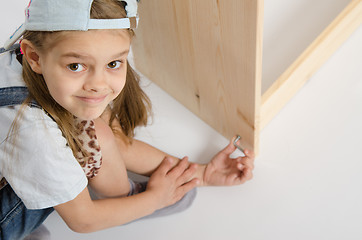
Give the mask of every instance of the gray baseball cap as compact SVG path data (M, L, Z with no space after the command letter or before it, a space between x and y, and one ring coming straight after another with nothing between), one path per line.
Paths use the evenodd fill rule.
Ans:
M127 3L125 9L127 13L127 18L113 19L90 19L90 13L91 7L94 0L31 0L25 11L25 23L20 26L9 39L5 42L4 47L5 50L9 49L27 30L32 31L66 31L64 30L73 31L87 31L91 29L123 29L136 28L138 24L137 5L137 0L117 0Z

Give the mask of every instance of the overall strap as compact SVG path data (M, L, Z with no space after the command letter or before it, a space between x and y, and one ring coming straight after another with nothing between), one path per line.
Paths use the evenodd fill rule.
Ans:
M8 107L17 105L21 105L29 95L28 89L25 87L7 87L5 88L0 88L0 107ZM36 107L42 109L42 107L34 100L35 101L31 101L28 105L31 107ZM0 179L0 190L6 186L7 182L5 178L1 178L3 179Z
M14 44L14 45L10 47L10 48L6 50L5 48L0 48L0 54L10 51L13 51L20 47L20 44Z
M25 100L28 96L29 93L27 88L25 87L8 87L4 88L0 88L0 107L9 106L21 105ZM43 108L34 100L29 103L30 108L31 107Z
M0 88L0 107L20 105L25 101L29 94L27 87L23 86L14 86L10 87ZM22 65L22 56L20 48L20 44L14 44L11 48L7 50L3 49L0 49L0 54L9 51L15 53L17 59L20 64ZM31 107L36 107L42 109L42 107L34 100L32 100L28 105Z

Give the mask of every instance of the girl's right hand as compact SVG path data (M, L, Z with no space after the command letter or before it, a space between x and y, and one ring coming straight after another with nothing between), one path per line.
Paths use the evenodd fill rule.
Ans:
M173 204L180 200L186 193L196 187L199 183L199 179L195 178L191 178L194 176L197 169L197 164L189 163L187 157L185 157L175 165L174 160L169 157L165 157L157 169L151 176L147 186L147 191L152 191L155 195L155 199L158 203L157 209L163 208Z

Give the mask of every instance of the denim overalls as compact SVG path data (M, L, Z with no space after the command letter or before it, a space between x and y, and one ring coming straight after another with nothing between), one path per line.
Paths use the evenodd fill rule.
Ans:
M22 201L15 193L9 184L6 184L0 191L0 240L17 240L22 239L25 237L43 223L43 222L54 209L50 208L37 210L31 210L27 209ZM11 87L7 88L0 88L0 107L19 105L25 100L28 94L28 91L26 87ZM29 104L32 107L41 107L34 101Z

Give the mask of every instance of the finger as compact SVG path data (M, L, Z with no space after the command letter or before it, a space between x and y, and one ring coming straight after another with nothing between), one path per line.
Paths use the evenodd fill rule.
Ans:
M237 168L238 170L242 170L244 168L244 164L243 159L242 157L239 157L235 158L231 158L232 161L230 167L233 168Z
M184 173L184 172L188 167L189 166L188 157L184 157L177 165L168 171L167 175L174 178L177 178Z
M252 171L250 169L246 169L243 171L242 172L240 179L240 184L242 184L246 182L247 181L251 180L253 177Z
M225 182L226 184L224 185L229 186L237 185L240 178L240 174L242 173L231 173L233 174L229 174L226 178Z
M245 167L246 166L241 163L237 163L236 168L240 171L242 171Z
M172 164L173 160L169 157L165 157L159 166L157 170L160 174L165 175L172 169Z
M180 186L177 190L178 196L178 200L179 200L188 192L197 186L200 182L200 180L196 178L195 178L190 181Z
M249 180L253 178L252 170L243 166L243 170L242 170L237 173L233 173L228 176L227 176L226 180L226 184L229 185L239 185L244 183Z
M179 176L177 180L177 184L181 185L185 184L185 183L190 181L195 174L196 171L198 166L197 165L192 163L193 164L189 164L189 167Z
M241 161L240 162L247 167L253 170L254 168L254 160L247 157L243 157Z
M249 158L254 160L255 156L255 154L252 150L246 149L245 148L245 152L244 150L246 156Z
M253 174L252 170L248 169L244 172L243 171L243 175L244 175L246 180L248 181L252 179L253 178Z

